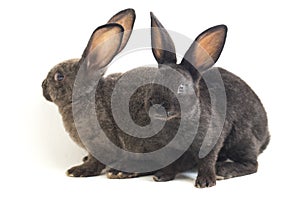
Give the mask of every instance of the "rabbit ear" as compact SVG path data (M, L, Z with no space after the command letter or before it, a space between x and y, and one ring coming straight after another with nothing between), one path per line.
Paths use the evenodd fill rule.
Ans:
M227 31L227 27L224 25L220 25L213 27L205 31L198 36L193 43L186 53L181 63L181 65L182 65L190 70L195 70L195 68L200 72L202 72L213 66L214 64L218 59L223 49L225 43Z
M175 47L173 42L170 36L167 31L162 25L152 12L150 13L151 17L151 27L152 27L151 31L151 35L152 51L155 58L159 64L176 63L177 59L176 58Z
M133 9L125 9L114 15L107 23L115 23L119 24L123 27L124 31L122 42L121 44L118 52L120 52L126 45L128 41L132 31L136 17L135 12Z
M84 63L89 76L95 73L103 75L106 70L106 66L108 65L118 52L122 40L123 34L123 28L118 24L107 24L97 28L93 33L84 52L80 61L80 64Z

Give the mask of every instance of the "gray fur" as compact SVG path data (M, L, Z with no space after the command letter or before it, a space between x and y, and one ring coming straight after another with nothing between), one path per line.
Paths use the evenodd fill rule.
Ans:
M111 93L116 80L122 75L120 74L112 74L105 78L103 76L106 70L106 65L102 66L99 63L100 59L102 55L98 53L99 48L91 49L98 44L94 44L94 37L102 37L98 33L113 31L114 34L119 32L118 38L108 42L114 42L115 44L104 50L100 48L101 51L108 51L108 61L124 48L130 36L135 19L135 13L133 9L128 9L119 12L110 19L107 25L103 25L95 30L83 54L81 59L74 59L68 60L57 65L49 72L42 84L43 94L46 99L56 104L62 117L65 128L74 142L88 151L79 136L74 121L72 105L79 103L83 110L87 106L85 101L73 100L73 90L76 77L80 67L85 67L87 72L83 78L83 82L87 79L99 78L99 82L97 91L97 104L99 119L103 119L102 124L111 124L113 121L106 117L109 109L105 107L110 99ZM106 166L89 154L88 156L83 159L84 163L82 165L71 168L67 172L68 176L83 177L99 175ZM87 85L82 92L82 96L88 96L92 89ZM83 118L83 125L89 130L89 118ZM57 73L64 75L64 79L61 81L54 80ZM114 133L114 126L107 126L103 127L109 129L105 132ZM118 145L119 140L116 138L112 140ZM122 32L124 32L124 36L122 39ZM87 133L87 135L92 135L92 133ZM89 60L88 64L84 61ZM115 137L112 133L111 137Z

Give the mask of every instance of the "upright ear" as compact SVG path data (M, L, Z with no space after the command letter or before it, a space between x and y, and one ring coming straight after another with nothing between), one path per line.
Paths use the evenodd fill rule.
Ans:
M123 35L123 27L118 24L107 24L97 28L93 33L84 52L80 61L80 64L84 64L86 68L88 75L97 74L103 75L105 73L107 66L115 56L117 54L120 47Z
M132 9L125 9L114 15L107 23L116 23L122 26L124 30L123 38L118 52L120 52L126 45L132 32L136 16L135 13L136 12Z
M176 58L175 47L173 42L170 36L167 31L162 25L152 12L150 13L151 17L151 27L152 27L151 31L151 35L152 51L154 56L158 63L159 64L161 64L176 63L177 59Z
M224 25L218 25L207 30L200 34L195 40L191 46L186 53L181 63L181 65L194 73L203 72L214 65L214 64L218 59L223 49L225 43L227 31L227 27ZM196 69L199 72L195 72Z

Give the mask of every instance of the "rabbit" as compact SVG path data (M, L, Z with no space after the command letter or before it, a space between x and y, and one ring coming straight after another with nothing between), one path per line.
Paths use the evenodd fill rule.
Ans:
M77 132L77 124L75 125L73 114L73 103L75 103L72 95L75 81L78 72L81 66L84 67L86 79L94 79L96 74L99 79L98 89L103 96L97 98L97 101L106 101L111 100L105 95L111 91L114 84L122 74L118 73L109 75L105 78L103 76L107 68L107 66L111 61L125 46L129 40L135 20L135 11L132 9L126 9L118 13L111 18L108 23L97 28L93 33L80 59L71 59L58 64L49 72L46 78L42 83L43 95L47 100L56 104L62 117L65 128L72 140L78 145L89 152L88 156L83 158L83 164L78 166L73 167L66 171L66 175L73 177L87 177L100 175L107 165L102 163L91 154L83 143ZM106 108L101 107L99 113L104 115ZM87 90L82 91L83 95L89 92L88 88L84 88ZM88 119L85 119L85 125L88 126ZM105 124L106 117L99 117L103 119ZM97 46L103 41L104 45Z
M67 170L66 175L73 177L87 177L100 175L106 167L107 169L106 173L107 177L112 179L129 178L153 174L155 170L151 171L141 172L128 169L127 172L112 168L111 166L134 165L136 166L140 164L139 157L132 159L128 158L121 153L114 157L114 150L109 148L104 139L99 136L100 131L94 128L93 120L88 108L91 104L89 98L94 96L95 106L97 121L100 125L106 136L112 143L121 149L132 152L139 153L151 152L164 145L169 141L161 140L160 133L149 140L137 137L132 137L120 129L114 119L111 102L112 95L116 84L120 79L128 74L134 74L143 81L143 77L153 74L157 71L157 68L151 67L141 67L122 74L122 73L111 74L105 78L103 76L106 71L108 65L111 61L125 46L130 36L135 18L135 13L131 8L120 12L111 18L107 24L99 27L94 31L82 56L81 59L72 59L58 64L50 71L42 84L43 92L44 97L49 101L55 103L58 107L63 120L64 126L73 141L88 152L88 155L83 158L83 164L78 166L73 167ZM150 85L146 85L138 88L131 98L129 109L134 122L140 126L145 126L149 124L151 120L145 107L144 99L148 90L150 89ZM103 162L94 154L100 154L117 164ZM93 86L88 82L92 82L97 79L96 93L93 90ZM77 85L83 84L79 89L79 96L74 95ZM132 86L131 81L125 81L124 85ZM129 91L125 90L119 95L122 97ZM76 121L75 117L79 115L80 120ZM84 135L78 133L84 130ZM172 135L165 137L170 139ZM104 45L100 43L104 41ZM77 111L75 107L79 108ZM147 162L151 165L150 161Z
M189 168L197 167L198 173L194 186L201 188L214 186L217 179L226 179L251 174L256 172L258 167L257 157L267 146L270 140L270 135L268 129L268 124L266 112L259 98L254 92L242 79L230 72L222 68L212 67L216 63L223 49L227 34L227 27L224 25L220 25L207 29L198 36L185 54L180 64L177 64L177 60L173 41L167 31L162 25L153 13L151 13L151 33L152 51L155 58L158 63L158 71L156 77L159 81L171 82L180 98L184 99L187 109L187 113L182 113L178 102L171 90L166 90L166 88L158 84L152 84L146 95L145 104L148 108L155 105L160 105L164 107L167 114L162 116L160 111L156 110L153 116L167 122L175 121L164 130L170 134L177 130L178 125L182 118L192 122L190 124L192 127L196 118L200 116L198 129L194 139L189 148L182 157L169 166L158 171L154 176L154 180L159 181L166 181L174 179L176 174ZM210 90L203 77L216 70L220 73L223 82L226 94L225 98L227 103L226 107L224 124L220 135L212 149L207 155L201 157L199 151L204 142L205 134L209 127L210 119L213 113L211 99L209 94ZM182 78L175 78L171 76L170 69L175 71L182 75ZM193 93L189 91L195 91L198 102L194 101L192 97ZM186 135L191 134L186 131Z

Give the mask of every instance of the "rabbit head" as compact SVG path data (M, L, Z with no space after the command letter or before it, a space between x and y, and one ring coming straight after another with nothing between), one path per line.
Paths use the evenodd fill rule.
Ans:
M80 59L71 59L58 64L49 72L42 84L43 92L44 97L49 101L53 102L59 106L64 106L72 102L72 97L73 87L79 68L83 66L84 78L88 80L96 77L101 80L107 68L107 66L111 61L126 45L131 34L135 19L135 13L133 9L128 9L121 11L115 15L104 25L97 28L93 33ZM88 91L86 89L83 93Z
M195 94L199 98L200 86L199 82L201 78L201 74L213 66L218 59L222 51L226 39L227 27L223 25L216 26L209 29L200 34L195 40L185 54L180 64L175 63L177 62L174 43L167 31L153 14L151 12L151 32L152 52L158 64L159 69L154 80L153 86L146 99L146 102L149 102L149 106L158 105L156 111L155 116L167 120L176 117L184 117L180 111L181 109L177 98L181 99L183 103L188 109L188 115L195 111L194 110L196 103L195 98L190 98ZM166 88L164 82L172 88ZM160 114L163 109L164 115ZM158 82L163 84L154 84Z

